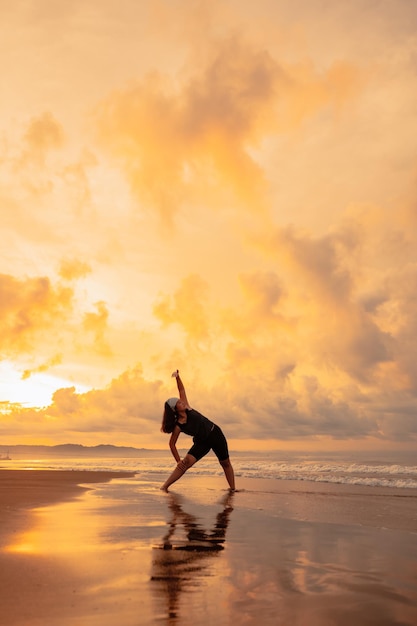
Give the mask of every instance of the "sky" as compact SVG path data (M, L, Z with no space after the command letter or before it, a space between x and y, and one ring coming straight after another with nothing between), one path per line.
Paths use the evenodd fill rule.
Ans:
M2 236L0 278L0 445L78 443L163 448L169 443L160 428L164 400L177 393L172 371L179 368L190 404L222 427L233 449L417 450L417 67L417 4L408 0L257 0L72 0L0 0L1 73L0 112L0 227Z

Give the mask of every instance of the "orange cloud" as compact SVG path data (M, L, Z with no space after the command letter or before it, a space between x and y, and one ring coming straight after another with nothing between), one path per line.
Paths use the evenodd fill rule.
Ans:
M243 291L253 307L254 312L257 316L265 319L270 318L276 318L279 314L279 309L284 293L283 285L277 274L271 271L258 272L239 276Z
M40 197L51 193L54 188L53 177L48 169L48 162L50 154L64 147L64 132L61 125L50 112L46 112L36 117L32 118L22 138L22 146L20 154L13 160L13 170L20 178L22 187L32 195Z
M89 264L78 259L64 259L61 263L59 271L60 276L64 279L69 281L76 280L80 278L84 277L91 272L91 268Z
M357 294L358 286L358 272L356 267L350 268L346 261L359 243L354 237L344 237L342 232L315 238L286 229L277 231L271 243L274 256L280 260L285 260L286 281L292 281L292 287L287 286L291 295L304 300L303 310L298 309L298 316L311 353L316 360L317 365L334 367L360 380L372 379L378 366L392 358L392 348L390 335L379 326L374 316L370 314Z
M312 61L296 64L290 68L288 91L287 97L281 99L279 105L282 126L286 128L299 127L302 122L324 108L337 114L350 102L357 96L363 84L364 79L359 68L346 61L336 61L328 67L325 71L321 72L316 69Z
M60 364L62 361L62 354L55 355L47 361L36 367L31 369L27 369L23 372L22 376L22 380L26 380L32 375L36 373L42 373L48 371L50 368Z
M1 274L0 279L0 319L2 326L2 333L0 343L3 355L18 354L22 352L29 352L33 347L34 340L39 333L45 333L58 317L62 322L67 319L72 310L73 302L73 289L59 285L53 287L48 277L36 277L24 279L18 279L9 275Z
M181 285L172 297L163 295L155 305L153 310L155 317L165 325L177 324L182 327L188 337L194 340L204 340L208 338L209 334L209 317L207 307L207 296L208 286L199 275L190 275L182 281Z
M52 401L52 408L50 409L50 413L56 416L70 416L76 413L79 413L81 408L81 401L80 397L76 392L74 387L60 388L53 394Z
M30 122L23 139L26 146L21 157L21 162L27 164L31 163L40 166L44 166L46 156L52 150L60 149L64 143L64 133L62 127L50 112L46 112L34 118Z
M142 367L138 365L126 371L112 381L106 388L99 390L93 390L83 394L77 394L74 387L60 389L55 392L51 406L44 413L45 419L51 419L59 426L77 433L98 432L105 434L118 432L137 436L136 444L140 446L141 434L155 433L159 432L163 401L165 397L161 381L148 381L144 378ZM154 408L160 406L160 411Z
M94 338L94 349L100 354L104 356L110 356L112 352L105 338L105 335L107 328L109 313L105 302L101 301L95 303L97 311L96 313L90 312L84 314L83 325L84 330L89 334L92 334Z
M221 196L219 190L229 189L238 203L252 211L265 211L268 205L266 181L262 167L252 153L268 136L280 130L286 131L324 107L338 107L356 92L358 70L347 63L334 64L325 72L319 73L312 63L301 66L285 66L277 62L268 52L256 49L238 37L233 36L212 43L204 56L203 65L196 68L192 60L188 62L187 72L182 81L173 81L159 73L151 73L140 83L126 90L113 93L96 111L101 142L120 162L141 202L156 207L165 219L170 220L180 206L186 205L196 198L211 198L213 210Z
M276 378L277 373L293 367L294 362L298 355L294 345L296 338L296 326L297 322L288 306L288 298L287 287L275 271L258 271L251 274L242 274L239 278L242 294L242 301L222 310L220 317L221 330L228 339L227 358L230 362L230 369L238 367L255 376L260 374L263 379L274 380L274 385L279 384L281 374Z
M83 149L78 161L64 165L59 172L59 175L65 188L66 192L77 215L82 215L88 209L90 209L92 202L92 196L89 173L91 169L98 165L97 159L91 151Z

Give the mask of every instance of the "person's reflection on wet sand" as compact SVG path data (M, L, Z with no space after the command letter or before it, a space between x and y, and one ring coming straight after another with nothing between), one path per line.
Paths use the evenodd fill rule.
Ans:
M172 514L171 518L168 524L168 532L163 536L162 544L153 548L152 572L151 581L155 582L154 589L158 606L164 600L164 604L158 611L158 618L166 617L169 623L174 623L179 616L179 603L181 592L198 587L209 564L206 560L217 555L223 550L230 514L232 510L233 492L228 493L220 502L223 508L217 515L212 530L205 530L195 515L184 511L182 504L182 497L176 493L168 492L169 508Z

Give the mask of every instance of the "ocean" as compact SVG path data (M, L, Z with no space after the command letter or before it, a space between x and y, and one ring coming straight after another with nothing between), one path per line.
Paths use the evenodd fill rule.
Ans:
M304 481L402 489L417 489L417 454L392 452L320 453L269 451L267 452L232 452L231 457L236 477L262 479ZM0 460L0 468L17 469L87 470L94 471L121 471L134 472L139 475L145 475L152 480L162 482L175 466L175 462L169 451L138 451L138 457L117 457L89 458L80 456L76 458L50 457L32 459L28 458L14 458L10 460ZM194 475L207 476L223 476L223 470L213 455L209 454L190 470Z

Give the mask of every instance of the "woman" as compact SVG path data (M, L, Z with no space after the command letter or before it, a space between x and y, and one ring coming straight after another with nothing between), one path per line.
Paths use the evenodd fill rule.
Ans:
M172 453L177 463L177 467L161 488L165 491L199 460L204 457L212 448L222 466L231 491L235 490L234 472L229 457L227 441L221 429L215 424L197 411L191 408L188 402L184 386L179 375L179 371L177 369L172 375L176 380L180 398L170 398L165 403L161 432L171 433L169 444ZM182 461L176 447L176 443L181 432L193 436L193 445Z

